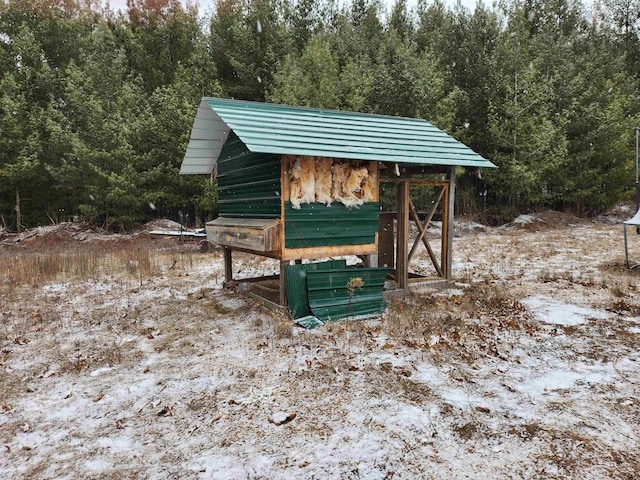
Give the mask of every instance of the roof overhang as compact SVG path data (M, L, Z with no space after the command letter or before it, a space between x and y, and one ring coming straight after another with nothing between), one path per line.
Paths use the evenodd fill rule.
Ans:
M191 133L185 156L181 165L180 174L211 174L217 162L218 158L230 132L230 128L226 124L207 102L205 97L203 98L198 108Z
M204 97L201 102L194 122L188 147L180 170L181 174L212 174L218 158L231 130L237 135L250 151L258 153L326 157L360 161L374 161L420 165L458 166L471 168L484 167L495 167L495 165L449 135L424 120L399 117L297 107L264 103L212 98Z

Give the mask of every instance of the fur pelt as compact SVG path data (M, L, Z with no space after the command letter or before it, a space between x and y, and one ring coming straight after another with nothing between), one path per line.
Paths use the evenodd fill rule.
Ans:
M343 198L342 203L348 207L362 205L365 201L362 195L362 188L363 182L368 178L368 170L366 166L361 166L363 167L351 168L348 176L343 186Z
M313 157L297 157L291 169L290 184L290 199L293 208L299 209L302 203L312 203L315 199L315 161Z
M295 158L297 159L291 161L290 170L290 199L293 209L300 209L302 194L302 189L301 172L302 168L301 163L299 158Z
M363 204L365 201L362 194L363 183L368 177L368 170L366 166L359 167L346 163L334 163L332 170L332 196L335 201L339 201L348 207L356 207Z
M290 160L290 200L293 208L300 209L302 203L320 202L330 206L333 201L342 203L348 207L356 207L376 198L375 191L376 186L374 180L369 174L368 167L352 162L343 162L335 161L329 158L296 157Z
M362 188L362 199L366 202L374 201L377 197L376 192L377 186L374 180L374 176L368 175L366 179L364 180Z
M345 163L335 163L334 161L332 168L332 183L331 196L335 202L336 201L343 203L343 195L344 183L346 182L349 175L349 165Z
M330 206L332 201L332 167L333 161L329 158L316 158L315 177L315 202L324 203L328 206Z

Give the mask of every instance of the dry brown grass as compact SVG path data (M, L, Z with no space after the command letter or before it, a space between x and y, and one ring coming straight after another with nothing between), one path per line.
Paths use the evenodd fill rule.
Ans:
M22 249L10 248L0 248L0 284L16 286L21 285L39 286L57 282L94 279L100 276L125 271L137 275L148 275L152 273L153 268L149 250L149 246L136 243L129 243L122 245L77 243L71 248L66 245L31 247Z
M284 314L276 313L272 313L273 323L273 329L275 336L275 338L279 340L284 339L289 339L293 338L293 331L294 325L288 315Z
M466 288L464 294L447 297L434 295L426 296L412 295L402 301L392 303L384 317L384 329L390 337L406 346L430 351L436 360L443 355L454 354L471 363L480 356L494 356L505 360L510 359L510 351L516 346L518 335L532 335L538 328L527 309L500 285L482 284Z

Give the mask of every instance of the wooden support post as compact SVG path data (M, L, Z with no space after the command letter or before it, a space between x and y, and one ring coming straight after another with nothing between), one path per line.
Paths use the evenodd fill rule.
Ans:
M443 220L443 267L446 280L452 280L452 261L454 226L455 190L456 184L456 175L455 166L450 166L448 175L449 185L447 192L446 203L443 210L446 216ZM446 236L444 229L446 221Z
M395 213L382 211L380 213L378 237L378 265L395 270L395 250L394 239L395 235L394 224Z
M397 229L396 268L396 280L400 289L408 289L408 252L409 230L409 213L410 185L409 181L399 182L397 188Z
M279 288L279 303L282 307L287 305L286 284L286 268L289 264L289 261L280 261Z
M225 283L233 281L232 258L232 250L229 248L224 248L224 279Z

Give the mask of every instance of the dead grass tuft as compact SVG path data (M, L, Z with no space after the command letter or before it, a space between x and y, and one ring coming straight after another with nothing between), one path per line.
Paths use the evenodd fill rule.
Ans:
M511 428L509 433L516 435L526 441L530 441L540 436L540 435L544 430L540 424L536 423L528 423L521 426Z
M574 478L587 469L593 474L597 472L604 478L636 479L640 469L640 463L636 455L628 452L618 450L614 447L596 439L588 437L572 430L545 428L537 431L538 438L543 438L548 444L547 452L535 456L536 462L541 467L539 473L546 474L549 466L553 465L553 470L557 473L556 478ZM542 476L548 479L548 474Z
M599 266L600 270L607 273L619 275L632 279L640 279L640 268L630 269L627 268L623 257L622 259L601 263Z
M279 313L273 313L273 317L274 321L273 326L274 330L275 338L279 340L285 339L289 339L293 338L293 332L294 324L287 315Z
M475 422L468 422L463 425L457 426L454 429L457 435L462 439L466 441L470 440L477 434L479 430L479 425Z
M623 298L619 298L614 300L607 310L620 315L633 317L640 316L640 304L631 300Z

